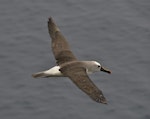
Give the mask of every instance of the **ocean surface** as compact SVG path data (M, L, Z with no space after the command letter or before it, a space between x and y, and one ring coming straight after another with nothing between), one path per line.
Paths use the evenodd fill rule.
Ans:
M0 3L0 119L150 119L150 0L1 0ZM90 75L90 77L97 87L102 90L108 101L107 105L97 103L93 101L73 84L69 78L49 78L45 79L41 78L37 79L32 78L30 74L40 71L49 69L55 65L55 61L51 49L51 40L48 33L47 22L50 15L55 20L64 35L67 39L70 45L72 50L78 59L83 60L95 60L101 63L102 66L106 67L112 71L111 75L101 72Z

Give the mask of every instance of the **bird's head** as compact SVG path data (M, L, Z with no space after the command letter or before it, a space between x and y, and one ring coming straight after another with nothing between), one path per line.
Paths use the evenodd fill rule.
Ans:
M95 71L101 71L111 74L111 71L101 66L101 64L95 61L93 61L93 67Z

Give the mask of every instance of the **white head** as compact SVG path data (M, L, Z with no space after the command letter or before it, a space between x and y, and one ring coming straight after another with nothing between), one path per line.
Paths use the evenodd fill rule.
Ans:
M102 71L110 74L111 72L111 71L102 67L101 64L95 61L92 61L91 71L93 72Z

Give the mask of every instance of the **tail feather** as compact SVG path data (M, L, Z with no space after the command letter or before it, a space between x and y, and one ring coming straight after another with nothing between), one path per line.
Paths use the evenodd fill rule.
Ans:
M37 73L32 74L32 77L36 78L43 77L43 78L48 76L43 72L39 72Z

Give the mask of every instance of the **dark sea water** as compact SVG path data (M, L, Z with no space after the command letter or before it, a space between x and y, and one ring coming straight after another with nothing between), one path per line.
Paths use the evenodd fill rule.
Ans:
M0 119L150 119L150 0L1 0L0 3L0 81ZM30 74L40 71L48 69L55 65L55 61L50 46L51 41L48 33L47 24L48 19L51 15L53 17L64 35L67 39L75 55L81 60L97 60L105 67L110 68L113 74L110 75L101 72L93 74L90 76L92 80L103 92L108 101L108 105L100 104L93 101L85 94L81 91L67 78L33 79Z

